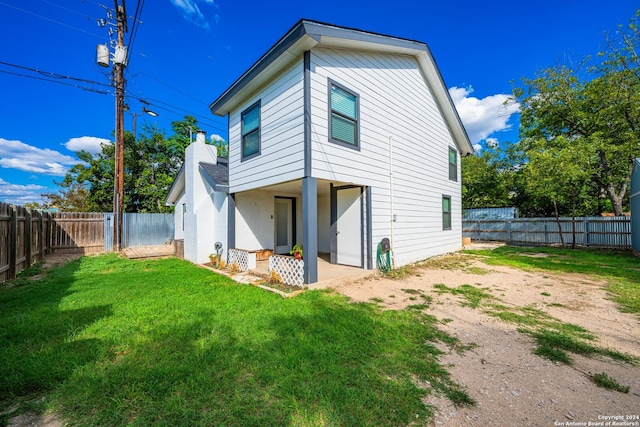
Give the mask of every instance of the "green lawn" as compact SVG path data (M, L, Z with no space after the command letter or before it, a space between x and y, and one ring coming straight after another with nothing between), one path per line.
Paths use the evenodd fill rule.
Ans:
M606 280L608 284L607 290L612 294L614 300L619 303L622 311L633 313L640 313L640 258L636 257L629 251L625 251L594 249L567 249L551 247L529 247L503 246L492 250L465 250L466 253L482 255L484 263L498 265L506 265L525 270L547 271L555 273L575 273L584 274Z
M472 403L467 394L451 380L446 370L438 363L435 343L439 341L455 346L455 340L436 329L436 320L418 310L383 311L374 304L351 304L342 296L327 292L309 291L288 300L251 286L237 284L180 260L129 261L110 255L83 258L46 272L38 281L21 278L0 288L0 426L7 423L8 418L25 411L53 412L72 425L93 426L136 425L198 426L229 425L247 426L380 425L428 425L433 410L422 402L431 392L443 393L457 404Z

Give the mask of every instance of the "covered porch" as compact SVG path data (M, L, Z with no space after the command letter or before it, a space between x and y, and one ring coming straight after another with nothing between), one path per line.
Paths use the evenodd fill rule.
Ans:
M357 267L338 264L331 264L330 259L330 254L326 253L320 253L317 258L318 276L318 280L308 287L312 289L319 289L329 287L340 280L361 278L369 276L372 272L368 270ZM249 271L261 276L269 276L269 260L256 261L256 269Z
M307 285L373 268L371 252L371 223L370 188L362 185L309 178L296 180L230 194L229 201L230 218L228 247L251 251L270 250L276 255L288 255L295 244L302 245L304 254L303 283ZM268 274L268 261L258 261L257 272Z

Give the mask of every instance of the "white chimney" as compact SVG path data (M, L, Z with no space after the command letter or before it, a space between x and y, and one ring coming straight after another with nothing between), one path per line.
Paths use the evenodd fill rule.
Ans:
M198 130L197 133L196 138L196 142L201 144L205 144L205 142L206 132L202 130Z

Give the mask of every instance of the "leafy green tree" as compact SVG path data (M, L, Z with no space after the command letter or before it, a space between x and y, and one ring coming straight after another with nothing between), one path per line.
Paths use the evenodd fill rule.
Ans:
M576 146L571 155L579 164L588 165L590 174L586 179L593 182L610 200L615 215L622 215L628 196L628 189L634 158L640 155L640 66L636 52L640 47L637 21L638 13L627 29L621 32L622 36L617 45L610 40L610 50L599 54L600 62L591 65L586 61L576 67L558 66L543 70L536 78L523 80L524 87L515 89L514 94L521 106L521 125L520 129L522 149L527 154L558 150L556 143L560 137ZM564 155L557 155L549 158L563 159Z
M462 197L463 209L494 207L499 207L508 206L510 202L509 197L508 184L508 171L501 167L500 156L500 152L494 148L483 149L479 154L462 158L461 166L462 174Z
M592 156L584 156L581 145L572 140L568 140L562 136L551 142L555 145L553 150L548 149L549 141L538 141L539 150L534 147L528 151L529 162L526 166L525 173L528 179L530 189L534 191L539 197L544 197L551 201L554 209L554 215L560 228L560 205L570 206L572 218L576 216L576 207L580 200L589 193L589 178L591 166L587 163ZM575 222L574 220L572 234L572 246L575 247ZM560 233L561 244L564 245L563 233Z
M46 193L41 195L44 199L44 204L35 209L43 209L54 208L62 212L86 212L89 192L87 188L82 184L75 182L63 183L57 183L61 188L58 193Z
M164 200L184 160L184 154L194 130L198 129L196 119L190 116L185 116L184 120L172 122L173 135L168 137L154 126L144 124L137 140L130 132L125 132L124 139L125 164L124 181L124 199L123 208L125 212L152 212L156 213L171 212L173 208L164 206ZM76 153L82 162L73 166L61 182L57 183L60 188L58 193L44 195L51 205L55 205L64 211L85 211L108 212L113 210L114 168L114 145L103 145L102 151L94 156L84 151ZM215 142L219 152L226 147L226 143L222 140Z

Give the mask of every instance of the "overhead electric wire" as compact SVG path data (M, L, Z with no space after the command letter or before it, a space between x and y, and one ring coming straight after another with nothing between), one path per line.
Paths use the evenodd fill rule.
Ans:
M17 68L30 71L46 76L59 79L67 79L76 81L86 83L102 86L111 87L110 84L103 83L91 80L80 78L68 76L52 72L40 70L33 68L11 63L0 61L0 64Z
M201 127L204 126L208 127L212 129L221 133L225 133L227 130L221 128L214 124L206 122L203 120L199 120L198 123ZM153 104L154 110L158 110L167 112L175 115L179 117L183 118L184 116L177 112L165 107L159 106L155 104ZM188 115L196 117L195 116L194 114L189 114Z
M58 80L47 79L43 77L31 76L24 74L17 73L4 70L0 70L0 73L4 73L6 74L29 78L60 84L74 87L88 91L103 94L111 94L112 92L107 91L100 89L92 88L88 87L84 87L74 84Z
M210 105L206 102L195 97L194 96L174 87L165 82L164 82L157 78L143 71L139 72L135 74L142 74L169 88L206 106Z
M127 96L131 98L135 99L139 101L144 101L148 103L154 107L164 111L166 111L179 116L189 115L194 117L200 119L199 122L212 128L215 130L223 133L227 131L223 124L212 122L210 118L197 114L193 113L193 112L159 100L151 98L147 98L136 96L137 95L128 94ZM178 112L174 110L179 110L185 113Z
M45 16L40 15L30 11L22 9L12 5L6 3L0 0L0 5L4 5L4 6L12 8L21 12L35 16L40 18L66 27L92 36L97 37L102 39L103 37L93 33L87 31L55 20Z
M132 29L130 33L129 41L128 46L128 57L130 58L131 53L133 50L134 43L136 38L140 22L141 24L140 18L144 4L144 0L138 0L135 13L133 18L133 22Z
M92 18L88 15L86 15L77 11L58 4L48 0L40 0L43 2L59 8L86 18L89 20Z

